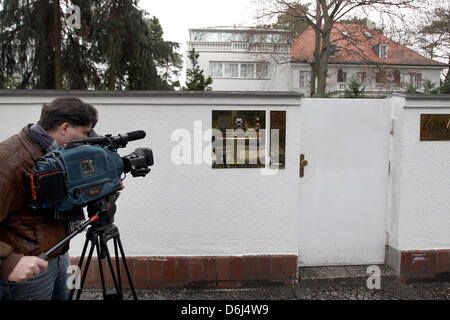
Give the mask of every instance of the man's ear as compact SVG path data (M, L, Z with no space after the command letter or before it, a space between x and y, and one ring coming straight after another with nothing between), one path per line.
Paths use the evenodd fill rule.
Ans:
M64 136L67 132L69 128L70 124L66 122L60 125L58 129L59 129L60 134Z

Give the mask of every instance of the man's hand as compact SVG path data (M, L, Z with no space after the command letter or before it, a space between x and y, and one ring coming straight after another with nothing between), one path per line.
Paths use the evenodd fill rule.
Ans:
M44 260L34 256L23 256L19 261L16 266L10 274L7 280L20 283L26 282L34 276L40 274L42 269L42 272L46 272L48 266L48 262Z

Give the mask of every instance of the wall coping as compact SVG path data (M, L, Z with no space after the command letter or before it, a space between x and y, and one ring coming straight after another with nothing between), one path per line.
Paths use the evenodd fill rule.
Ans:
M37 104L48 103L56 97L65 96L76 96L88 103L99 105L116 105L177 106L237 106L247 107L250 106L260 106L269 107L273 106L282 107L299 107L303 94L291 91L184 91L113 91L64 90L0 90L0 105L11 105L18 104L33 105Z
M125 90L121 91L99 90L60 90L34 89L30 90L22 89L9 90L5 89L0 89L0 96L11 96L23 95L27 96L42 95L72 95L95 96L158 96L181 97L221 97L225 96L232 97L238 96L253 97L253 96L260 97L294 97L299 98L303 96L303 94L295 91L173 91L165 90L167 91L155 90Z

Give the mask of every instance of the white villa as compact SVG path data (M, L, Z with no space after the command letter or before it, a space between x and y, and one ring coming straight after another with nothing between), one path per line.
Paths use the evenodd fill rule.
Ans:
M206 75L212 77L213 81L212 87L214 91L297 91L309 96L311 67L313 61L314 33L310 27L292 44L288 44L288 35L285 31L250 28L204 28L200 29L189 29L190 41L187 46L188 50L195 49L199 54L199 65ZM367 26L352 24L336 24L332 32L331 39L334 46L329 57L327 91L330 96L342 96L352 78L358 80L365 88L366 95L387 95L397 92L404 92L410 82L419 92L425 80L430 80L438 86L441 72L447 65L424 57L384 36L378 30L370 30ZM190 60L186 66L190 68Z

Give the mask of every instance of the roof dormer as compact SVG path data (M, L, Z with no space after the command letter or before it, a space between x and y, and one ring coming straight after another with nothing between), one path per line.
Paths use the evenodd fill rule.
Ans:
M331 42L329 48L329 57L337 57L338 52L337 43L338 42Z
M377 54L379 58L383 59L388 58L388 45L386 44L379 44L373 47L374 50Z

